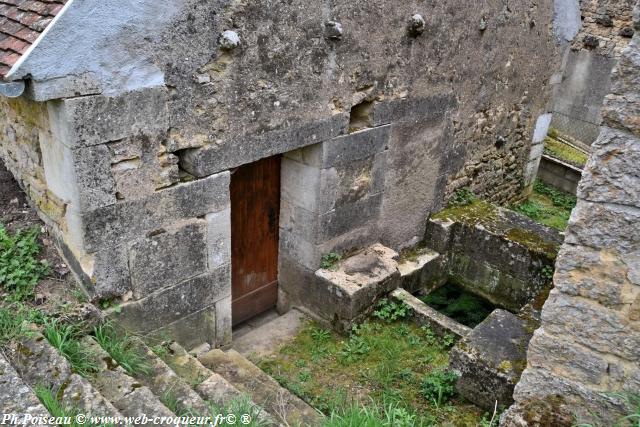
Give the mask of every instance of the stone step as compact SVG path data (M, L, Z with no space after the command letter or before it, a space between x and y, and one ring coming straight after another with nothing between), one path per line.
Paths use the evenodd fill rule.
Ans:
M256 326L238 338L235 338L235 330L232 348L244 356L251 359L264 357L274 353L287 343L294 339L304 326L305 322L308 318L302 313L296 309L292 309L283 315L270 319L265 323Z
M4 390L0 394L0 407L4 414L18 414L22 417L27 415L32 417L48 415L48 411L40 402L31 388L25 383L2 353L0 351L0 390ZM9 424L18 424L12 422Z
M190 414L207 415L210 409L207 403L185 380L174 372L165 362L143 343L139 343L140 351L145 353L153 372L149 375L136 375L136 378L162 400L171 399L175 399L178 415L192 413Z
M206 401L218 408L222 408L226 407L235 400L245 397L251 397L244 394L217 373L213 372L200 363L198 359L191 355L181 346L177 343L173 342L165 347L166 351L161 354L162 358L172 370L194 388L197 393ZM260 420L264 420L269 424L276 424L274 417L263 409L259 415Z
M286 425L294 425L315 426L320 424L323 418L321 414L299 398L280 386L276 381L243 356L234 350L224 351L215 349L199 356L198 360L205 366L217 373L243 393L251 396L252 400L260 405L279 419Z
M138 417L143 415L165 417L175 417L174 413L166 407L152 391L138 380L128 375L126 371L114 361L108 353L90 335L83 338L82 343L93 351L99 364L100 371L90 377L90 381L101 394L107 399L126 417Z
M15 369L27 385L33 389L39 385L50 388L60 396L63 404L70 408L74 408L79 412L87 415L109 417L121 417L120 413L113 404L94 387L88 380L73 372L69 363L55 348L50 345L44 336L34 331L32 338L21 341L13 350L8 351L8 356Z

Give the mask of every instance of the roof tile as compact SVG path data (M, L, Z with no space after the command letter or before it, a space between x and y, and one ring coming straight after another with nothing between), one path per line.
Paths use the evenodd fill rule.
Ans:
M51 22L56 15L60 12L68 0L0 0L0 81L4 78L11 68L36 40Z

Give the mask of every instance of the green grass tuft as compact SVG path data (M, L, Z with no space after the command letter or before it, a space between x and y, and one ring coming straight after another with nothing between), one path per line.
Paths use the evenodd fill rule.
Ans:
M130 375L148 375L152 373L152 368L147 359L145 354L142 352L137 344L137 339L129 334L119 334L111 323L107 323L96 327L94 332L96 340L105 351Z
M572 146L550 136L545 138L544 147L544 153L550 156L580 168L583 168L588 160L588 155Z
M11 301L23 301L33 297L35 288L40 279L44 278L49 273L50 269L46 262L37 260L37 256L41 250L38 240L39 231L37 227L25 230L21 230L12 235L0 223L0 284L8 294L5 298Z
M541 182L537 180L534 185L534 190L529 199L517 205L512 207L512 209L540 223L557 229L563 231L566 229L572 209L575 207L577 200L575 196L564 192Z
M95 359L95 354L80 342L81 335L78 327L61 323L58 319L52 320L45 320L44 325L43 334L51 345L55 348L67 359L74 370L83 377L99 371L99 367Z
M32 333L28 325L31 323L43 323L44 319L41 312L34 309L30 309L19 303L13 303L13 304L0 308L0 346L19 339L23 337L29 337Z

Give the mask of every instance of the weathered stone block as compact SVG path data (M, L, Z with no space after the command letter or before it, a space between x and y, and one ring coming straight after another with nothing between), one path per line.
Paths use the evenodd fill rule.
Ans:
M358 227L363 226L366 222L377 220L382 201L382 194L376 194L356 202L338 207L329 213L320 216L318 230L320 242L322 241L336 237Z
M207 222L202 220L194 220L184 223L179 223L158 234L141 239L130 246L129 251L129 266L131 274L131 281L134 297L140 299L162 288L171 286L188 278L200 275L207 270Z
M93 273L90 278L90 282L94 286L89 286L87 290L92 294L93 299L108 299L122 296L131 289L131 279L126 248L122 245L98 251L94 256L94 260Z
M585 199L595 202L602 202L615 203L640 207L640 173L634 172L640 162L640 144L637 137L625 132L604 127L598 139L594 144L590 161L580 183L580 192Z
M116 203L116 188L114 179L111 172L111 155L107 145L96 145L91 147L81 148L73 151L73 158L77 187L79 205L81 210L88 210L100 207L112 205Z
M424 98L413 98L392 100L374 104L374 126L384 125L398 121L411 119L412 117L419 116L423 119L428 118L440 119L448 111L452 110L457 104L455 97L451 95L438 95Z
M411 259L407 259L399 263L398 268L400 275L401 287L411 293L413 293L421 290L428 291L432 290L442 285L447 281L448 275L447 267L445 258L436 252L426 249L424 249Z
M181 158L180 166L185 170L196 177L207 176L224 170L229 169L264 158L296 149L305 146L322 142L343 133L346 127L347 120L346 116L340 114L333 116L329 119L292 128L267 132L259 136L244 136L220 145L210 145L199 149L187 150Z
M514 315L504 310L495 310L489 316L455 346L450 353L450 368L460 375L456 385L456 389L460 395L484 409L492 411L498 401L498 407L509 406L513 401L513 391L526 365L526 351L531 335L523 321Z
M213 305L219 300L230 295L231 289L229 266L223 266L213 271L187 280L172 287L161 290L141 300L121 305L118 309L119 313L113 311L109 314L126 328L134 332L147 333L154 331Z
M216 325L218 318L215 307L208 307L203 309L164 326L147 334L147 338L152 342L160 342L172 340L187 348L191 348L204 343L214 344L216 341Z
M387 149L391 132L391 126L389 125L364 130L347 135L342 136L326 141L322 145L322 168L339 167L343 167L347 166L352 162L373 156Z
M335 270L317 270L315 276L314 289L309 289L309 302L307 306L313 311L333 324L340 329L348 331L352 323L367 313L374 305L377 299L387 294L398 286L397 253L379 244L376 244L340 262Z
M85 248L89 252L94 252L105 246L116 245L122 242L133 239L150 231L156 230L164 225L183 219L187 219L206 215L227 208L229 201L229 172L219 174L159 191L148 197L140 200L126 201L87 212L82 215Z
M286 158L282 159L281 171L282 169L281 177L282 199L286 200L293 205L298 206L310 212L318 212L319 197L323 196L319 194L321 170L318 167L306 165L297 161Z
M168 95L166 87L162 86L129 92L121 96L109 97L100 95L71 98L60 102L57 117L63 120L63 124L67 138L60 141L73 148L84 146L90 146L118 140L140 133L149 134L155 134L166 131L169 127L169 116L167 106Z
M205 218L207 222L207 241L208 263L209 269L213 269L231 262L231 209L227 208L219 212L207 214Z

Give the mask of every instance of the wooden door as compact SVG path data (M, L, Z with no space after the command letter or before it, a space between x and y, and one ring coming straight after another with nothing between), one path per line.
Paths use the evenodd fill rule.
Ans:
M277 291L280 188L280 157L276 156L240 167L232 174L230 191L231 195L232 278L232 316L234 326L275 306L277 301Z

